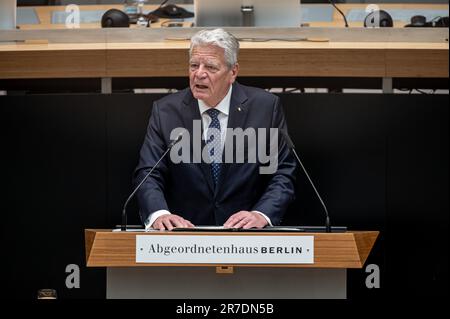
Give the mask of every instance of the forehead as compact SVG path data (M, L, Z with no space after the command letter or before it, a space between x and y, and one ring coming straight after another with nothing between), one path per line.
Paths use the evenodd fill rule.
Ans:
M192 50L191 57L191 59L203 59L211 61L218 61L222 62L225 60L224 53L224 49L214 45L203 45L201 46L194 46Z

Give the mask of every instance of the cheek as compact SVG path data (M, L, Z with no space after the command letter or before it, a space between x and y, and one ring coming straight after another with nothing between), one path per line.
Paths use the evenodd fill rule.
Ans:
M210 78L210 87L212 90L217 89L221 89L219 88L225 85L225 83L226 79L222 76L213 76L211 77Z
M227 75L226 80L228 84L229 82L229 84L234 82L234 74L231 72Z
M221 91L225 89L229 86L230 82L230 81L229 77L225 77L223 76L219 78L215 81L215 85L214 88L219 91Z
M189 72L189 80L192 82L193 81L195 77L195 73L193 72Z

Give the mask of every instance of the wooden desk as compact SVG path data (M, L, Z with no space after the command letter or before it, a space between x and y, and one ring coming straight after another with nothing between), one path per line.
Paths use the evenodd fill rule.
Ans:
M355 77L378 78L448 78L448 29L445 29L440 41L429 40L426 34L432 34L435 30L418 30L398 28L382 28L391 30L356 28L318 28L325 26L343 26L340 15L334 11L334 21L330 23L311 23L312 28L292 28L284 33L283 29L276 29L279 37L284 37L323 30L322 35L332 40L328 42L285 42L281 41L255 42L241 41L241 48L239 57L240 69L240 76L257 77ZM0 44L0 79L80 78L153 77L186 77L188 56L189 41L154 40L147 34L156 31L194 31L194 28L159 28L157 23L152 28L116 30L99 29L99 24L81 24L81 30L53 30L64 29L64 25L51 24L51 10L64 10L64 6L54 7L35 7L42 24L36 25L22 25L23 32L36 32L39 36L46 37L45 32L56 31L69 31L61 41L51 41L47 44ZM379 8L406 8L448 9L448 5L390 4ZM85 36L90 37L90 32L105 32L105 36L93 41L85 41L79 37L80 32L88 32ZM122 8L122 5L103 5L101 6L80 6L81 10L95 10L111 8ZM130 37L123 37L124 41L110 40L107 35L119 31ZM338 5L346 12L353 8L366 8L363 4ZM389 32L405 32L399 41L390 39ZM337 40L328 34L338 31L348 35ZM422 40L404 41L412 38L414 33L422 33ZM129 40L139 33L143 36L134 42ZM379 37L384 31L387 35ZM155 6L148 6L149 11Z
M291 42L272 41L259 43L242 42L239 58L240 67L240 76L256 76L275 77L279 76L304 77L379 77L444 78L448 77L448 43L417 43L341 42ZM0 45L0 79L62 78L147 77L187 77L187 66L189 41L165 41L163 42L137 43L81 43L20 44Z
M379 231L350 231L343 233L312 233L290 232L187 232L115 232L111 230L93 229L85 229L86 262L88 267L156 267L179 266L179 263L136 263L136 236L152 236L157 235L168 236L203 236L220 238L224 236L268 236L310 236L314 236L314 264L235 264L226 266L246 267L319 268L362 268L379 234ZM182 265L188 267L195 266L212 267L221 266L221 264L187 264Z

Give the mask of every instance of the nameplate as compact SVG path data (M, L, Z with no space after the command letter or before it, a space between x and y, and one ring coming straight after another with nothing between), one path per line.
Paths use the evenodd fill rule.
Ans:
M238 236L220 235L216 236L194 235L136 235L136 263L164 263L187 264L314 264L314 236Z

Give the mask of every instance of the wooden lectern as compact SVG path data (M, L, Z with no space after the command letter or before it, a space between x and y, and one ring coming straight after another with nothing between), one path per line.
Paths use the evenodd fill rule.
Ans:
M346 268L362 268L378 236L379 231L351 231L343 233L305 233L293 232L271 233L249 232L115 232L111 230L102 230L86 229L85 234L86 260L88 267L107 267L107 298L207 298L262 298L333 298L346 299ZM255 236L314 236L314 264L224 264L196 263L192 264L168 263L136 263L136 235L151 236L155 235L174 236L186 235L207 236Z

